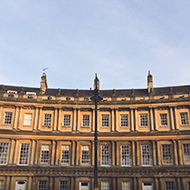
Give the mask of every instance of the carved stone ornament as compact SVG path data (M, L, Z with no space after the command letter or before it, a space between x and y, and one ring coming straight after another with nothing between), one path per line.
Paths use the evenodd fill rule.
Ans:
M150 109L147 107L141 107L136 109L139 111L148 111Z
M118 108L118 111L129 111L131 109L127 108Z
M14 110L15 106L11 105L6 105L6 104L2 106L5 108L13 108Z
M110 108L100 108L100 111L109 111L110 113Z
M73 111L73 108L68 108L64 107L63 106L62 111Z
M23 106L23 109L29 109L34 110L36 108L33 106Z
M169 110L169 107L158 107L155 109L160 110Z
M88 108L81 108L80 111L92 111L92 109Z
M189 105L182 105L175 107L178 109L182 109L189 108Z
M54 110L54 107L43 107L42 110Z

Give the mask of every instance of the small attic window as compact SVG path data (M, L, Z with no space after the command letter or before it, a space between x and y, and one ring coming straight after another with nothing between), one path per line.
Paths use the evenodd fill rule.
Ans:
M13 98L15 96L13 94L9 94L8 97Z
M66 97L66 100L69 101L70 99L70 97Z
M183 95L179 95L179 98L183 98L185 96Z
M125 101L126 99L127 98L122 98L121 101Z
M28 96L28 99L33 99L33 96Z
M50 100L53 98L50 96L48 96L47 99Z
M84 98L84 101L89 101L89 98Z
M145 100L145 97L141 97L140 100Z
M103 98L103 101L107 101L108 99L107 98Z
M164 99L165 97L164 96L160 96L159 99Z
M17 91L11 90L7 90L7 93L10 93L17 94Z
M36 95L36 92L26 92L27 95Z

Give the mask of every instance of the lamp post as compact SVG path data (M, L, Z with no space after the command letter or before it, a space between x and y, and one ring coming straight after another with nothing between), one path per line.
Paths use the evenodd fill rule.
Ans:
M99 80L97 74L96 74L94 82L94 96L91 97L91 99L94 103L95 101L95 125L94 142L94 147L95 145L94 152L94 156L95 154L94 159L94 189L97 190L98 190L98 168L97 164L98 166L97 150L98 141L97 126L97 108L98 102L102 100L102 97L99 96Z

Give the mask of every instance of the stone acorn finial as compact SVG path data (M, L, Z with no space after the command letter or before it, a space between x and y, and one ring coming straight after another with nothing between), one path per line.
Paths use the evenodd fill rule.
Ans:
M147 83L148 87L148 93L153 93L154 92L153 85L153 75L152 77L151 72L149 69L148 74L148 78L147 76L148 80L148 85Z
M76 90L76 94L78 97L79 93L79 89Z
M20 88L20 94L23 94L24 89L22 85Z
M58 87L57 94L56 96L59 97L61 96L61 89L59 88Z
M113 90L113 96L117 95L116 94L116 90L114 88Z
M170 87L169 92L171 95L173 93L173 89L174 88Z
M5 90L4 89L4 85L2 83L1 87L1 91Z
M131 95L134 96L134 94L135 90L133 88L131 91Z

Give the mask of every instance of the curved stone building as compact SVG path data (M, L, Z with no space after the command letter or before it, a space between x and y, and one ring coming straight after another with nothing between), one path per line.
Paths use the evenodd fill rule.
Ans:
M44 72L41 81L40 88L23 87L2 85L0 87L0 190L94 190L94 164L95 151L94 143L95 121L95 109L94 102L90 99L94 94L94 90L82 90L54 89L47 86L46 74ZM99 90L99 95L103 98L98 105L98 144L97 149L98 163L98 190L190 190L190 86L181 86L154 88L153 83L152 76L149 71L147 89ZM97 88L99 88L99 81L96 77Z

